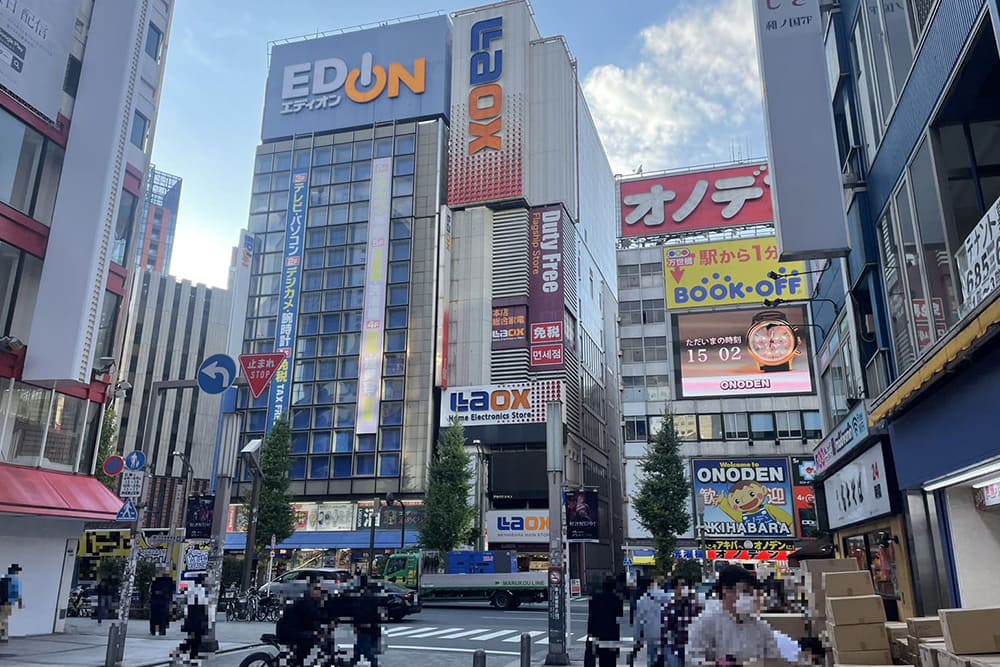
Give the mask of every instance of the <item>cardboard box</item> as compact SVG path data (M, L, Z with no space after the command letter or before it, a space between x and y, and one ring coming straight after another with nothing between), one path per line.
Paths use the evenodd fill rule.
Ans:
M834 650L834 663L844 665L892 665L891 655L888 650L862 651L840 651Z
M760 618L766 622L774 629L797 641L808 636L807 625L807 618L805 614L783 613L761 613Z
M985 654L1000 653L1000 607L976 609L948 609L938 610L948 651L958 656L973 654Z
M907 640L910 652L915 655L919 655L920 646L921 644L930 642L944 644L944 637L933 637L921 638L908 635Z
M843 597L869 595L873 595L875 591L871 574L866 571L856 571L852 572L823 572L822 577L822 584L825 595L829 597Z
M840 597L828 597L826 601L827 618L830 623L839 626L843 625L882 624L886 621L885 611L882 598L876 594L868 596Z
M981 655L969 656L970 667L1000 667L1000 654L985 654Z
M944 642L924 642L920 644L919 653L919 667L940 667L938 660L938 652L945 649Z
M890 651L895 662L896 661L900 661L906 656L911 655L906 637L902 638L892 639L890 642Z
M943 637L940 619L938 616L930 616L926 617L915 617L906 619L907 633L908 634L918 638L929 637Z
M948 651L944 648L937 649L937 661L939 667L970 667L970 658L967 656L960 656Z
M829 572L849 572L858 571L857 561L853 559L820 559L804 561L802 563L803 579L806 590L814 595L823 593L823 574ZM822 600L819 607L822 608Z
M885 626L887 634L891 642L900 639L904 639L904 645L908 632L907 624L903 622L885 622Z
M880 623L859 625L839 625L827 624L827 630L830 643L835 650L844 651L866 651L889 650L890 646L884 625Z

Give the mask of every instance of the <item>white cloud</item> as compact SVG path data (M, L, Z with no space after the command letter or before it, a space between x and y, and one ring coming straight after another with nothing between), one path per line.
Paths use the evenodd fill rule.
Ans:
M630 69L608 64L594 68L584 79L584 91L615 172L631 173L640 163L645 171L674 168L732 159L734 141L746 158L748 137L752 156L765 154L761 100L762 92L758 70L751 3L746 0L697 0L679 8L665 23L646 28L639 34L642 41L642 60Z

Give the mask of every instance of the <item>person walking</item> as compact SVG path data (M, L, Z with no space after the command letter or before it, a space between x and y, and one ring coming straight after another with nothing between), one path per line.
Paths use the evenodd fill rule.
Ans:
M634 624L634 633L635 653L644 645L646 649L647 667L656 667L661 648L661 621L662 611L669 599L669 594L662 589L657 581L653 580L649 584L646 590L638 600L636 606L636 616Z
M608 576L603 583L601 592L592 596L588 605L588 619L587 623L588 643L587 649L592 655L596 651L597 667L615 667L618 659L620 638L620 626L624 613L623 599L616 593L616 580Z
M204 577L200 576L188 586L186 593L186 617L181 627L182 631L187 633L186 637L172 655L173 664L178 664L183 659L187 665L200 665L200 652L204 637L208 632L210 620L208 610L208 603L207 592L204 587ZM187 654L182 659L181 654Z
M662 631L661 642L663 651L660 664L666 667L683 667L685 663L685 649L688 639L688 628L701 611L696 591L684 578L676 577L671 580L671 589L667 602L662 609L661 625Z
M5 576L0 579L0 643L7 643L9 639L9 620L13 612L15 602L21 610L24 606L20 578L21 566L15 562L9 567Z
M370 584L366 576L361 576L357 612L354 618L356 640L353 664L357 665L363 656L371 667L378 667L378 654L382 653L381 638L381 624L386 615L386 599L376 590Z
M152 580L150 587L150 634L155 636L158 632L161 636L165 635L169 625L170 606L176 591L175 585L169 569L164 568L157 577Z

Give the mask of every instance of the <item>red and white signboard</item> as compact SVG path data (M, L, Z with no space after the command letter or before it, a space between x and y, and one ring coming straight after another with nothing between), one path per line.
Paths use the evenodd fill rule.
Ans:
M285 353L264 353L240 355L239 360L244 373L246 377L252 394L254 398L259 398L275 375L285 359Z
M620 200L622 220L622 237L635 237L686 233L692 231L768 223L774 222L769 171L767 164L750 164L727 168L674 174L624 181L620 182Z

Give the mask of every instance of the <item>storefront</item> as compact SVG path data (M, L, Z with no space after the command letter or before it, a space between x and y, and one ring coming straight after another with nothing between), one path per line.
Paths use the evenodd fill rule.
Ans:
M884 431L869 428L867 406L860 402L847 416L818 446L816 452L817 488L822 490L823 523L832 534L836 556L857 559L859 569L871 572L877 593L882 597L888 619L896 621L915 616L917 608L914 598L906 526L902 513L903 505L896 480L887 436Z
M492 510L485 513L485 522L487 534L487 549L492 551L516 553L518 571L543 571L548 569L549 561L549 513L547 509L529 509L525 510Z

